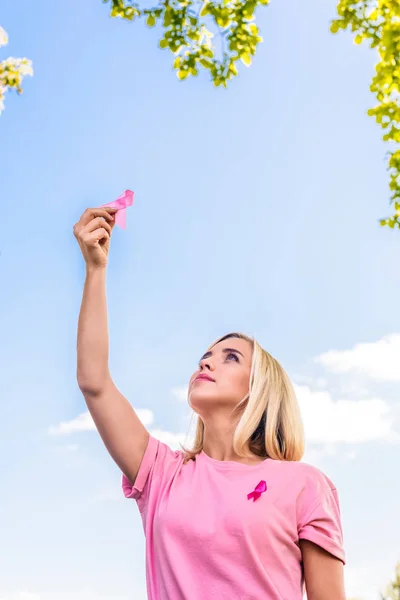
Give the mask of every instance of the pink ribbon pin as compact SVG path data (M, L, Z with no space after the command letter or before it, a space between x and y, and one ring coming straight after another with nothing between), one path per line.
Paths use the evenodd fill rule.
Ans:
M134 192L127 189L122 195L115 200L109 203L102 205L102 207L112 207L118 209L115 215L115 223L121 227L121 228L126 229L126 207L132 206L133 202Z
M248 499L254 498L253 499L253 501L257 500L261 495L263 493L267 490L267 486L266 482L263 480L259 482L259 483L255 488L253 492L252 492L247 495Z

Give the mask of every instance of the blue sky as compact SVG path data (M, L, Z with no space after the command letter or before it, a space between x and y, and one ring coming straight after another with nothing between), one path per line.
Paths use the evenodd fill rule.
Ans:
M350 36L329 34L329 22L336 12L334 0L275 1L258 15L264 41L250 70L243 67L227 91L214 89L205 76L181 83L173 73L170 54L157 48L157 31L108 18L108 8L99 0L73 1L54 6L24 0L1 8L0 23L9 34L9 44L0 54L32 58L36 75L25 82L23 98L9 94L0 121L0 193L3 228L1 237L0 352L0 531L0 600L145 600L144 541L137 506L121 497L120 475L94 431L75 380L76 329L85 269L71 229L85 208L110 202L128 187L135 191L135 206L129 210L127 231L114 230L108 275L112 376L154 434L173 445L186 437L190 414L182 398L185 385L205 347L220 334L237 329L252 334L283 363L296 385L308 436L307 459L332 477L340 491L348 564L346 576L349 594L373 600L399 560L398 464L400 429L399 375L400 335L398 320L400 234L378 227L378 219L388 214L387 175L380 132L365 111L374 103L368 89L375 61L374 52L353 45Z

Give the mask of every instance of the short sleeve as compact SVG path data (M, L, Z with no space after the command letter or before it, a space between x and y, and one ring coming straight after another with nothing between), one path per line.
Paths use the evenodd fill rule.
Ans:
M330 480L322 473L314 468L309 474L307 480L298 500L298 537L312 542L345 563L345 555L343 545L343 538L338 493Z
M156 459L158 451L159 442L153 437L149 435L148 445L143 456L135 482L133 487L125 475L122 476L122 486L123 492L126 498L131 498L138 500L142 494Z
M148 445L143 456L135 482L133 487L125 475L122 476L122 489L125 497L135 499L137 502L140 510L142 511L147 503L150 492L155 492L161 488L165 479L178 464L182 459L182 453L178 451L173 451L165 444L155 438L151 435L149 435Z

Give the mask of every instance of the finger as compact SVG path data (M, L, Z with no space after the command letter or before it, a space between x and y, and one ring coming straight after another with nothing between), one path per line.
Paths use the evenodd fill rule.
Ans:
M73 232L79 243L80 240L84 241L86 234L96 230L97 229L102 228L106 229L110 237L115 223L109 224L104 218L100 217L96 217L90 221L86 226L82 226L82 225L78 223L74 225Z
M87 246L93 246L103 239L109 239L110 237L109 233L107 232L105 228L101 227L103 228L99 228L94 231L90 232L86 232L82 237L82 239Z
M83 228L82 233L88 233L96 230L97 229L102 228L106 229L110 236L111 234L112 228L110 224L101 217L97 217L93 219Z
M117 209L109 207L103 208L89 208L85 210L81 217L79 221L79 225L84 227L93 219L97 217L102 217L110 222L113 220L113 216L117 210Z

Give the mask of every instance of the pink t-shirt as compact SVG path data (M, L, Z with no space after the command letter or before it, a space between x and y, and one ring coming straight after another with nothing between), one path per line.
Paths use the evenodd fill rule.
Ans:
M239 463L212 459L203 452L184 466L182 451L174 451L151 436L133 488L123 475L123 490L126 497L136 499L141 515L146 539L146 573L148 600L301 600L304 590L299 538L310 540L344 562L340 516L337 492L330 480L317 469L304 463L268 459L256 465L251 466ZM256 500L247 497L262 481L266 482L267 490L261 493Z

